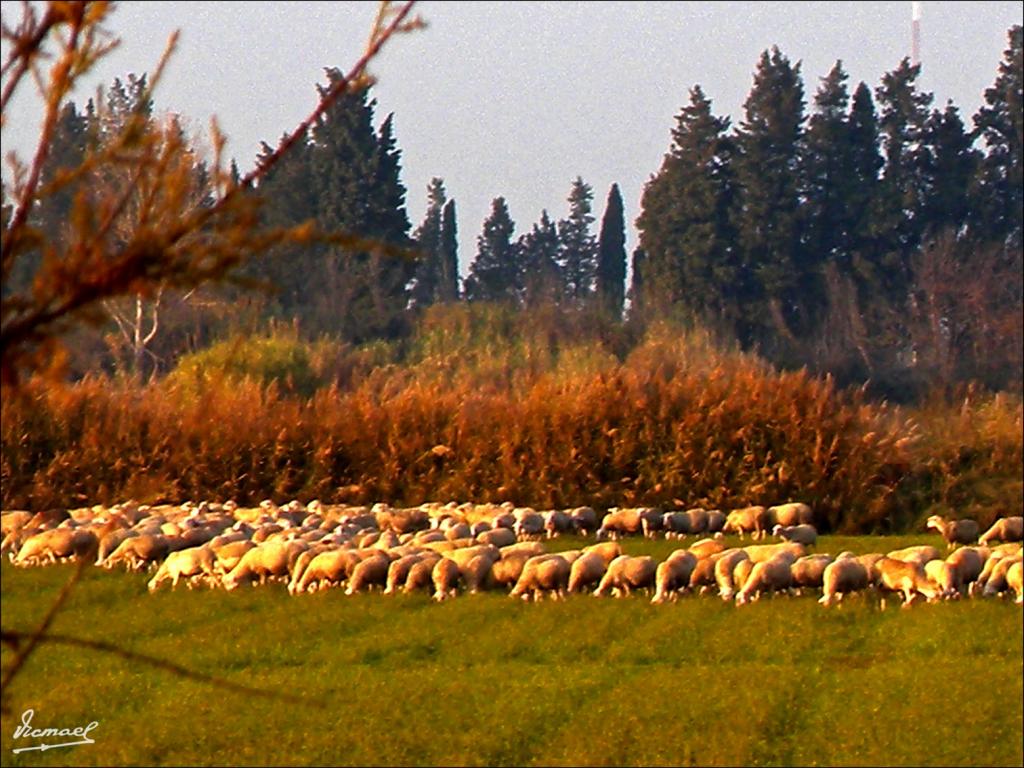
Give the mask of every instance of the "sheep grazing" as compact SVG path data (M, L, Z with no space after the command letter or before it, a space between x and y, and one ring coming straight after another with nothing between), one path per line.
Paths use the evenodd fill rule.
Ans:
M191 587L193 578L206 577L214 578L217 559L212 550L207 545L203 545L173 552L162 562L153 578L148 582L148 592L154 592L163 581L171 581L171 586L173 590L181 578L190 579L187 583Z
M755 563L764 561L771 559L780 554L786 554L791 557L793 561L808 554L803 544L796 542L783 542L774 544L750 545L743 548L748 555L751 561Z
M916 564L922 568L929 560L941 559L941 555L938 549L930 545L917 545L891 551L887 553L886 557Z
M997 519L992 526L979 537L979 544L986 545L992 542L1019 542L1024 540L1024 516L1013 516Z
M661 511L657 509L649 507L643 507L638 510L640 518L642 534L646 538L654 538L658 532L662 530L663 515Z
M109 567L124 562L130 570L137 571L163 560L169 552L169 546L166 536L145 533L137 536L124 539L110 555L105 559L104 564Z
M953 578L959 596L966 596L970 587L978 578L982 572L989 553L987 549L965 546L955 550L944 560L952 568Z
M382 587L386 586L388 572L391 560L385 553L381 552L362 560L354 567L347 583L345 594L350 595L378 586Z
M572 562L567 587L568 593L576 593L591 585L598 584L606 572L608 563L599 551L584 551L584 553Z
M432 572L432 580L434 587L433 599L439 602L456 596L458 584L461 577L461 569L455 561L446 557L441 557L434 566Z
M769 521L768 511L762 506L750 506L745 508L735 509L729 512L725 523L722 529L723 533L734 533L742 537L749 532L755 540L765 537Z
M599 522L597 513L591 506L573 508L569 513L575 531L578 535L587 536L596 531L599 526Z
M1022 562L1022 556L1019 554L1017 555L1004 556L997 561L984 585L982 592L983 596L988 597L998 595L1006 591L1010 588L1008 581L1008 573L1014 564Z
M717 509L706 511L706 533L714 534L722 531L727 520L727 514L720 510Z
M814 517L810 506L802 502L791 502L767 507L770 524L782 526L814 525Z
M724 551L717 559L714 566L714 577L720 596L723 600L732 600L736 591L735 571L740 562L745 561L749 562L748 553L738 547Z
M516 550L506 552L502 549L502 556L491 564L490 581L496 587L508 589L512 589L520 578L526 562L537 554L526 551Z
M85 529L57 528L42 531L27 538L12 561L15 565L24 566L52 563L62 560L91 553L97 545L97 539L95 534Z
M793 588L800 594L804 588L814 589L822 588L824 581L824 571L833 560L832 556L828 554L817 554L801 557L794 562L791 569L793 580Z
M780 538L786 541L797 542L809 547L814 546L817 541L817 532L813 525L805 523L795 525L787 525L785 526L777 524L773 527L772 535Z
M420 561L425 556L421 553L409 554L392 561L389 565L384 592L384 594L394 594L400 587L404 585L409 572L414 564Z
M718 537L698 540L687 549L699 559L704 559L725 551L726 547Z
M532 597L534 601L540 600L546 592L556 599L563 598L567 589L571 568L569 561L560 554L548 554L534 557L527 561L516 584L509 594L510 597L528 600Z
M697 556L685 549L679 549L672 552L666 560L658 564L655 573L655 594L650 601L654 604L662 603L667 599L675 599L681 589L687 588L693 571L697 563Z
M269 542L258 546L245 553L235 568L225 575L222 580L222 584L226 590L230 591L238 587L242 580L248 581L255 577L262 585L268 578L288 576L288 559L289 553L287 547L279 542Z
M476 535L476 541L481 544L490 544L499 548L511 545L516 543L516 535L514 531L508 528L498 527L483 532Z
M547 538L552 538L573 532L574 528L572 519L568 513L562 510L550 510L542 513L544 524L545 534Z
M623 554L621 547L618 542L612 541L601 542L585 547L583 551L584 554L593 552L599 554L602 558L607 566L616 558Z
M932 602L940 596L940 589L925 573L924 566L912 561L901 560L888 556L880 559L877 563L877 567L879 575L879 585L889 590L902 593L904 598L904 606L909 605L919 593Z
M653 586L656 574L656 564L653 558L649 556L643 556L635 557L627 555L620 555L610 563L608 569L593 594L598 598L610 592L617 597L629 594L632 589L639 589Z
M623 535L640 533L643 529L643 524L639 509L633 508L611 508L604 517L595 535L598 540L609 538L616 539Z
M444 558L437 557L435 558L428 555L411 566L408 573L403 589L403 594L409 594L420 589L430 589L433 584L433 571L439 561Z
M1005 578L1008 589L1015 593L1015 603L1020 604L1024 603L1024 566L1021 559L1016 559L1011 564L1006 572Z
M516 521L513 528L519 540L525 540L544 537L545 529L545 524L544 517L533 509L528 507L517 508L512 511Z
M961 596L957 571L952 564L945 560L931 560L926 563L924 568L926 576L935 583L939 590L939 597L946 600L958 598Z
M691 532L690 517L688 513L683 511L665 512L662 517L662 529L664 530L666 539L678 538L680 539Z
M781 591L790 589L792 585L792 574L791 567L795 559L790 552L782 552L771 558L754 564L740 591L735 596L735 605L742 605L758 598L764 593Z
M978 542L979 532L978 523L972 519L947 520L939 515L932 515L927 519L926 528L937 530L947 543L947 548L951 549L959 544L972 544Z
M838 600L842 599L844 595L861 591L867 588L870 582L869 571L863 562L852 556L839 556L826 567L823 572L822 587L823 593L819 601L823 605L827 606Z

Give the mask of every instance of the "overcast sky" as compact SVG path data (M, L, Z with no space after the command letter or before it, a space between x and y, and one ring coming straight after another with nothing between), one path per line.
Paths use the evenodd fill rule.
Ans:
M911 2L446 2L426 0L416 5L428 28L392 40L370 69L377 77L378 122L394 111L410 220L415 228L424 217L427 183L439 175L457 204L462 275L476 254L476 240L494 197L505 196L518 234L528 230L545 207L553 218L565 217L570 184L578 174L594 188L595 235L611 183L619 183L626 207L628 252L637 242L634 227L644 182L659 169L676 117L694 83L701 85L716 111L739 121L760 52L776 44L792 62L801 61L807 103L837 58L850 75L849 92L863 79L873 90L910 50ZM361 53L378 4L360 2L120 2L108 24L123 44L98 66L74 99L82 105L100 83L153 69L172 30L181 29L180 45L156 94L156 110L181 113L199 130L215 115L243 172L252 166L262 140L272 145L313 109L325 66L347 70ZM1022 23L1022 3L1012 2L922 2L922 88L935 94L936 107L951 99L968 125L997 73L1011 25ZM4 154L15 148L25 157L38 130L38 118L26 99L9 108L2 134ZM20 4L0 2L6 24L20 17Z

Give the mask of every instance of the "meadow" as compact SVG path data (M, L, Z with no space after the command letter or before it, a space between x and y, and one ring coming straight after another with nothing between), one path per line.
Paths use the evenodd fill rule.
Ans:
M826 610L813 595L764 599L741 608L711 596L688 596L658 607L641 594L618 600L577 594L562 602L524 603L493 591L435 604L426 593L388 597L375 592L347 597L337 589L292 598L281 583L237 590L145 591L146 575L88 567L51 630L111 642L235 682L300 696L301 703L243 694L96 651L47 644L38 649L11 687L2 729L3 765L849 765L1021 765L1024 760L1022 649L1024 612L1005 598L900 607L898 599L865 594ZM74 566L17 569L2 562L3 627L28 631L36 626ZM91 745L12 755L14 728L26 708L34 708L37 727L98 723ZM917 543L940 544L934 533L883 537L823 536L816 551L882 551ZM624 539L625 552L665 557L679 542ZM582 542L566 537L552 549L575 547Z

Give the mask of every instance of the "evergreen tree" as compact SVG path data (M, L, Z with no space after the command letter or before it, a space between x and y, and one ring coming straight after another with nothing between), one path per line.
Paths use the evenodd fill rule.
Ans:
M543 210L540 221L534 224L530 232L524 234L518 241L517 248L519 257L517 283L522 303L528 306L535 306L558 303L564 294L564 287L561 278L558 264L560 241L555 223L551 221L546 210Z
M597 243L589 228L595 219L591 214L592 189L578 176L573 183L568 197L569 207L568 218L559 222L558 229L560 244L559 265L564 282L566 297L570 302L579 305L591 295L596 271Z
M442 212L440 244L440 262L441 272L437 295L439 301L445 303L454 302L459 299L458 248L455 200L451 199L446 203Z
M680 304L704 318L731 316L740 301L731 214L735 189L732 177L733 143L725 134L729 127L729 118L713 116L710 102L698 85L690 90L690 103L681 109L672 132L672 143L659 171L645 186L641 213L637 220L641 244L646 259L642 304L665 312L671 305ZM631 301L635 306L640 299L635 278Z
M776 46L770 51L763 52L754 75L754 85L744 105L745 117L736 134L738 153L736 169L741 198L738 214L738 238L744 267L753 281L748 300L744 302L746 330L740 335L744 342L759 340L768 345L774 338L792 340L805 318L801 287L808 271L801 252L799 177L799 165L804 117L804 93L799 64L792 65Z
M626 295L629 302L628 315L629 320L643 323L647 316L646 297L646 286L644 278L647 261L647 257L642 245L637 245L632 254L630 285Z
M904 58L897 69L883 76L882 85L875 90L880 109L880 127L884 158L884 163L874 226L878 250L881 255L878 273L884 283L879 287L892 297L902 294L909 278L909 260L922 239L922 210L927 163L926 133L932 94L918 91L915 82L920 72L920 65L911 66L909 59Z
M492 201L491 213L484 223L482 232L477 241L477 254L470 268L465 287L466 298L471 301L515 301L517 286L517 250L512 240L515 225L511 219L505 198L499 197Z
M1022 146L1024 142L1024 33L1021 25L1014 25L1008 32L1009 47L1005 51L994 84L984 92L984 104L974 117L976 131L984 140L986 148L979 179L977 207L979 211L978 232L985 236L1003 240L1012 248L1021 249L1024 212L1024 174L1022 170Z
M944 111L933 110L926 127L926 139L928 151L922 207L922 234L926 237L935 236L944 229L948 228L959 234L968 222L971 204L971 189L978 171L980 153L974 149L972 137L965 129L956 107L949 101Z
M879 194L879 176L883 163L879 148L880 141L878 119L870 89L862 81L854 93L847 124L847 134L850 156L850 178L846 195L847 215L850 225L849 235L851 251L854 255L854 267L868 263L874 250L872 232L876 204Z
M442 257L441 253L442 213L447 201L442 179L434 177L428 186L428 208L423 222L414 234L419 260L411 294L413 303L419 307L429 306L437 301L441 285Z
M604 214L602 219L598 243L598 255L596 281L596 290L604 309L615 318L621 318L624 303L626 264L624 207L618 185L613 183L609 191Z

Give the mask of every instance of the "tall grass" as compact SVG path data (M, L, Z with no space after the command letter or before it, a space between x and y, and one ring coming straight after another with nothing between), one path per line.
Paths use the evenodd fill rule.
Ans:
M915 412L870 401L861 390L839 390L829 378L774 370L758 358L715 343L702 331L655 325L636 345L568 332L535 321L517 329L511 318L471 307L428 318L401 360L391 353L372 352L378 364L304 396L272 380L208 366L202 377L180 374L141 388L94 378L57 391L30 384L19 396L4 395L2 406L2 502L5 508L70 506L135 498L141 502L210 498L255 502L263 498L413 504L428 500L505 501L538 507L649 505L722 508L800 498L814 506L825 529L847 532L894 531L915 527L929 509L967 511L984 523L1021 504L1021 401L1004 396L972 398L953 407L934 400ZM318 365L329 371L322 346Z

